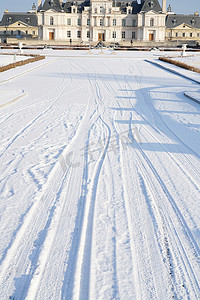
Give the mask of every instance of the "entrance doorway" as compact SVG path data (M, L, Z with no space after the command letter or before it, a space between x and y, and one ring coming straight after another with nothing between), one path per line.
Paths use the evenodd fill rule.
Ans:
M54 32L49 32L49 40L54 40Z
M105 34L103 33L98 33L98 41L105 41Z
M149 36L149 41L153 41L154 39L154 34L150 33Z

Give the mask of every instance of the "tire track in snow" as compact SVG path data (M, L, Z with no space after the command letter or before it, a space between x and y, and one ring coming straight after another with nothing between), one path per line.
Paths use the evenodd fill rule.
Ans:
M77 234L77 230L82 227L82 220L85 213L85 199L87 192L87 174L88 170L87 169L88 159L86 156L85 160L85 168L83 178L82 189L82 193L78 210L75 223L75 227L71 244L71 248L69 256L70 261L68 263L68 270L65 276L64 280L65 284L63 286L62 293L61 297L65 299L67 296L67 299L71 299L72 291L72 286L73 282L70 283L71 289L69 286L69 275L71 281L75 262L74 261L77 255L77 250L75 249L79 243L80 238ZM50 252L50 250L45 255L45 246L41 254L41 258L39 258L40 263L39 266L39 273L36 268L35 274L36 273L31 282L28 293L27 299L33 299L37 296L40 286L40 280L44 272L46 263ZM91 116L88 114L86 120L90 116L90 121L92 124L89 131L88 140L89 144L89 138L90 132L95 124L96 124L98 119L100 120L100 117L95 115L94 112ZM51 232L50 232L44 242L46 245L53 244L52 240L52 236ZM57 218L55 217L54 221L58 226L61 218L59 213ZM99 97L99 89L95 86L98 97ZM77 131L76 136L78 137L81 133ZM56 231L54 228L53 235L54 237L56 233ZM88 103L88 112L89 110L90 103ZM90 79L91 88L92 87L92 83ZM67 291L65 291L67 285ZM87 156L89 154L84 154ZM59 209L60 211L64 209ZM86 147L87 150L87 144ZM97 106L97 101L96 104Z
M65 77L63 73L63 77L62 80L57 87L53 89L49 94L49 98L51 98L51 93L55 92L56 90L59 94L58 95L54 101L42 112L33 119L23 128L17 133L14 136L5 148L0 155L0 159L4 154L17 139L28 129L33 125L35 124L37 120L44 116L53 106L60 98L64 91L71 83L72 82L70 78L70 83L69 81L68 85L64 85L65 83ZM57 91L57 90L61 89L60 90L60 92ZM63 84L64 86L64 87L62 86Z
M96 81L96 77L86 72L82 68L82 70L87 76L91 85L91 89L93 90L94 98L96 105L96 109L90 119L96 118L96 122L93 122L88 133L86 148L87 149L89 145L90 133L92 131L93 127L97 121L103 124L103 126L107 128L107 141L104 150L101 154L94 168L90 184L90 188L87 196L88 170L88 152L85 153L85 166L83 174L83 178L81 200L83 204L79 207L79 211L77 217L78 218L76 228L80 228L80 233L74 238L72 247L73 257L66 273L64 281L66 284L62 291L62 299L72 299L73 297L86 300L89 295L90 283L90 269L92 245L93 222L95 207L95 202L99 178L104 160L108 149L111 135L110 127L106 123L101 116L104 110L104 107L99 85ZM79 70L80 66L76 69ZM95 86L93 89L93 83Z
M164 195L173 210L176 217L189 243L190 247L192 246L193 250L192 252L190 249L190 255L194 254L193 255L193 260L198 258L199 256L199 248L191 233L189 228L182 215L178 207L170 194L161 178L151 163L142 149L141 149L139 145L138 147L142 156L145 160L150 168L153 174L160 186L162 190ZM178 240L177 244L178 250L179 252L180 250L180 257L184 257L182 259L183 262L185 259L186 263L184 263L184 265L186 264L185 269L185 273L188 274L188 275L190 279L190 283L193 288L195 292L195 296L198 297L199 295L200 287L195 273L192 266L190 257L187 253L186 249L183 244L181 240L181 238L175 229L174 222L171 220L170 222L172 226L173 240ZM165 215L165 219L171 219L169 211L167 215ZM168 254L170 250L168 246L167 251ZM151 189L149 186L149 190L153 189L152 188L152 183L151 185ZM170 270L172 266L172 265L171 261L170 264ZM173 275L172 271L170 271L170 275ZM150 177L150 173L148 173L149 178ZM189 274L189 270L191 274L190 276ZM175 251L172 251L172 255L173 253ZM191 275L193 279L190 278ZM169 229L169 226L166 227ZM174 235L173 231L175 231ZM147 170L146 166L145 169ZM161 206L160 209L161 211ZM165 239L166 241L166 236ZM187 248L188 250L188 245Z
M195 241L196 240L194 240L192 235L189 234L192 240L192 241L195 245L195 250L197 245ZM168 251L170 251L168 248L167 252L168 256L167 259L169 260L170 259L170 252ZM168 245L168 243L167 238L163 239L165 240L165 244ZM169 261L169 266L171 269L171 262ZM186 223L184 220L184 225L186 225ZM195 282L196 280L195 275L194 277ZM198 251L199 251L198 247L197 250Z
M130 244L131 253L132 261L132 265L135 271L134 273L138 273L137 272L135 269L137 268L135 263L133 257L135 257L134 241L132 238L132 234L130 233L134 231L130 218L130 214L128 202L126 199L126 197L124 194L126 190L125 190L122 196L122 201L124 204L125 205L124 212L126 216L127 228L127 234L130 238L129 244ZM118 102L115 97L110 93L112 91L114 95L116 95L116 91L115 90L108 81L106 81L101 75L100 79L102 82L104 86L104 87L108 92L110 96L110 100L113 99L112 102L114 103L117 101L118 104ZM138 279L137 281L134 277L133 281L135 281L135 287L137 291L136 292L138 298L138 300L140 296L140 292L138 288ZM105 66L113 76L118 85L120 86L120 84L117 79L115 75L111 71L106 64ZM122 282L118 282L118 288L120 288L120 284L122 284ZM112 276L116 276L119 278L121 276L116 274ZM116 133L120 134L117 130ZM111 102L111 100L109 103L110 106ZM123 173L123 168L121 168L122 170ZM117 294L114 295L117 297ZM119 273L121 271L120 269Z
M189 243L189 247L192 247L193 250L191 255L193 255L195 261L199 257L200 251L198 245L191 232L184 218L175 202L167 189L167 188L159 175L144 152L139 144L138 143L138 148L143 157L146 161L160 185L167 198L168 202L173 210L177 219L180 224L181 222L181 227L184 233L186 238ZM194 289L197 297L199 296L199 292L200 290L198 281L195 273L192 266L191 259L187 253L187 252L184 247L184 246L181 242L181 238L178 234L174 234L172 229L172 233L174 236L174 241L177 237L178 238L177 247L178 251L180 251L180 257L184 256L183 263L183 265L187 265L189 267L185 267L185 273L188 274L189 279L190 278L190 282ZM174 136L179 140L179 142L183 144L193 152L195 152L186 145L170 130L166 124L165 123L166 126L173 135ZM190 179L193 183L195 187L199 189L196 185L194 181ZM140 91L144 92L143 91L143 89L141 85L140 84ZM171 219L172 228L175 228L174 227L173 222ZM169 219L170 217L170 213L168 213ZM147 97L146 93L145 92L144 98L145 96ZM190 270L190 275L188 272L188 270ZM142 117L136 110L135 111ZM144 121L146 121L151 125L147 120ZM163 135L160 131L159 129L159 132ZM186 247L188 248L188 244ZM186 263L184 263L185 259ZM172 157L171 153L170 156ZM193 279L191 279L192 276ZM129 83L128 84L130 87ZM158 116L158 111L157 114ZM175 163L175 158L174 161Z
M139 144L137 144L137 148L141 156L136 153L138 157L138 166L142 166L141 161L145 161L152 172L153 176L159 184L164 196L170 205L173 210L175 215L178 220L178 223L181 224L181 227L189 243L190 247L192 246L194 252L193 255L193 259L197 259L199 257L200 251L198 246L187 224L178 207L172 197L163 181L144 152ZM186 261L187 267L185 267L185 271L188 275L190 279L190 282L196 292L196 296L199 295L198 291L200 291L199 284L197 278L190 262L191 258L188 256L183 244L182 245L181 239L175 229L173 221L171 220L172 227L175 231L177 233L173 235L174 240L178 239L177 246L179 248L180 254ZM162 217L164 225L165 224L164 219L171 218L169 211L166 217ZM151 191L153 185L154 187L154 183L151 179L151 184L149 184L149 190ZM146 169L146 173L148 169L147 167L143 167L142 175ZM132 143L136 143L133 136L132 137ZM170 270L172 266L172 263L168 259L170 266ZM170 249L168 248L166 253L170 253ZM168 239L165 237L164 240L168 243ZM151 178L149 171L148 178ZM171 275L173 274L171 269L170 274ZM191 275L189 275L188 269L190 271ZM161 208L160 206L159 211L161 213ZM164 216L164 212L161 214ZM192 280L190 277L190 276L194 279Z
M91 254L92 246L93 223L95 207L95 203L98 185L99 178L104 160L108 149L111 135L111 131L110 127L106 124L102 118L100 117L101 122L106 126L108 134L107 139L106 145L104 150L100 156L94 168L94 172L90 182L91 187L86 199L86 203L83 223L79 249L78 259L76 264L75 279L74 293L74 297L78 299L89 299L90 281Z
M135 116L137 121L137 114L153 129L151 131L146 127L148 126L143 126L143 130L149 133L151 137L153 137L160 146L164 151L172 160L174 164L194 187L197 191L200 191L199 181L200 177L200 173L197 169L193 164L193 163L184 153L180 148L181 147L178 148L180 153L184 156L186 162L185 163L185 167L183 163L184 161L182 157L180 162L180 158L177 158L177 155L172 153L168 152L167 148L163 145L163 142L161 143L153 132L154 131L162 137L166 143L171 143L172 141L165 135L163 133L159 128L158 129L154 123L155 127L156 128L152 128L152 125L147 119L134 108L131 102L131 100L129 100L129 102L135 112L137 113ZM143 94L143 89L141 85L141 79L140 82L140 91L144 98L144 99L149 98L149 95L144 92ZM128 81L127 82L128 88L130 89L131 87ZM141 73L141 71L139 66L137 66L137 70L139 69ZM189 171L188 172L189 166L191 166L191 170ZM131 73L133 73L131 69L131 65L130 67ZM156 153L154 154L158 157ZM150 103L150 98L149 101Z
M13 285L13 281L8 282L10 275L7 274L12 274L13 278L15 275L15 270L14 266L18 265L20 259L21 259L23 251L28 252L24 244L24 238L27 234L26 233L28 227L32 227L33 238L37 231L34 224L38 220L41 213L42 213L42 218L44 218L46 213L49 216L46 221L45 221L47 225L43 224L45 227L47 233L48 228L51 224L54 215L54 211L57 206L57 198L54 202L51 195L45 199L45 195L54 194L57 189L54 185L55 185L54 180L55 177L59 177L61 167L58 161L54 166L48 178L48 180L45 184L41 193L39 193L39 198L32 205L23 219L23 222L16 233L13 242L8 249L0 270L1 274L0 284L4 285L4 290L9 284L9 288L5 289L8 291L11 290L11 285ZM79 127L75 135L72 139L71 143L67 146L63 153L63 154L68 153L77 139L81 129ZM34 258L36 264L42 245L39 245ZM83 121L89 117L89 102L88 105L88 111L87 115L83 119L81 124L83 127ZM42 211L43 212L39 213L39 209L40 205L42 207ZM29 253L33 243L29 243L28 247L30 247ZM28 236L32 239L32 235ZM6 283L5 285L5 275L6 277ZM20 254L19 249L22 249ZM65 171L68 172L69 168ZM45 240L44 238L43 242L44 244ZM9 271L13 269L13 272ZM66 86L63 88L66 89ZM50 212L47 211L50 209ZM42 219L40 222L42 223Z

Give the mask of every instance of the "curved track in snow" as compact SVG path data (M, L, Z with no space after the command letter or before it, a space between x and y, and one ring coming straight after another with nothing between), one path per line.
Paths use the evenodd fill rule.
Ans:
M23 76L11 74L12 83L23 88L27 94L27 97L1 110L1 179L0 226L1 230L0 257L0 299L10 299L75 299L197 299L200 295L199 266L200 244L199 237L200 159L199 154L200 144L197 138L199 133L199 106L188 101L181 94L184 88L190 89L191 85L187 80L157 69L140 58L121 58L104 57L100 58L78 57L60 58L53 62L31 70L22 71ZM39 92L36 87L39 82L43 83Z

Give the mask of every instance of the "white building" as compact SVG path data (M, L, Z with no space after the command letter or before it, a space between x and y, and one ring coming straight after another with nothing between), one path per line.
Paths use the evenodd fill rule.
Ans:
M161 42L165 41L166 0L163 0L162 8L157 0L141 0L141 4L135 0L131 2L115 0L86 0L68 1L64 3L60 0L46 0L42 4L42 0L38 0L38 16L39 38L45 41L53 40L58 41L64 41L80 43L83 42L87 44L90 40L93 44L99 41L104 41L110 43L131 43L135 41L142 41L146 42L150 41Z

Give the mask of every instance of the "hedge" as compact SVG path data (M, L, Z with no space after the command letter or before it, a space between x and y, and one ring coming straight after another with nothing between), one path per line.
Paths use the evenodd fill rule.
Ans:
M186 64L178 61L176 61L172 59L164 57L159 57L159 60L169 63L182 68L195 72L200 73L200 69Z
M14 63L9 64L5 66L0 67L0 72L2 72L15 68L19 66L21 66L31 63L41 60L45 59L45 56L41 56L37 55L33 57L28 59L24 60ZM28 56L32 56L34 55L30 55Z

